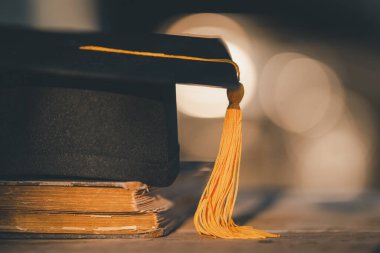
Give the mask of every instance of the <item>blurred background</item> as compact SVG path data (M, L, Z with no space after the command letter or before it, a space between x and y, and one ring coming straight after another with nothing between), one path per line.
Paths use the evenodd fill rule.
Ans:
M339 192L356 195L380 187L379 151L380 75L380 2L371 0L353 1L322 0L318 1L230 0L209 1L199 0L185 1L103 0L1 0L0 5L0 25L28 26L43 30L72 31L101 31L127 34L134 32L152 32L220 37L229 49L231 56L241 67L241 80L246 88L246 94L242 103L243 115L243 153L241 180L242 186L267 187L284 187L306 192ZM213 88L190 87L177 84L177 96L181 160L214 160L217 153L227 101L225 91Z

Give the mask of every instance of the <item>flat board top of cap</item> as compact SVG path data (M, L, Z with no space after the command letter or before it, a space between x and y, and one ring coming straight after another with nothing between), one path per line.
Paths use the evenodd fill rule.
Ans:
M207 38L154 34L129 34L121 35L97 33L52 33L29 30L0 28L0 32L4 35L0 43L0 72L7 73L29 74L55 77L61 79L80 79L84 81L99 80L110 82L103 85L111 86L113 81L144 83L159 85L163 83L176 83L195 84L231 88L238 85L238 78L234 65L229 63L231 59L228 52L222 42L216 38ZM175 58L150 57L136 55L84 50L78 48L87 45L139 52L150 52L169 55L176 55L207 59L222 59L226 62L199 61ZM64 87L66 82L51 82Z

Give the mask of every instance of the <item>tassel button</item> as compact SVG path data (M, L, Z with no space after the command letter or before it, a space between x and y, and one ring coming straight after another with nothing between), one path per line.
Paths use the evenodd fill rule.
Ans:
M240 83L239 82L239 86L235 88L231 89L227 89L227 96L229 101L229 105L228 108L235 109L240 109L240 107L239 105L244 95L244 86Z

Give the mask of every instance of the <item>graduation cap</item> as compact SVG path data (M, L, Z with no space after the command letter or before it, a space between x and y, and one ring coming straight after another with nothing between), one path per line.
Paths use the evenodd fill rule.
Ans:
M236 199L241 151L241 114L239 103L243 96L243 87L239 82L238 66L232 61L226 49L219 39L201 38L155 34L123 35L95 34L63 34L3 28L0 47L0 179L19 179L70 179L140 181L155 186L167 186L175 179L179 168L179 150L177 130L175 83L196 84L226 88L230 104L227 110L219 151L212 174L201 199L194 220L199 234L228 238L264 238L276 235L233 224L232 211Z

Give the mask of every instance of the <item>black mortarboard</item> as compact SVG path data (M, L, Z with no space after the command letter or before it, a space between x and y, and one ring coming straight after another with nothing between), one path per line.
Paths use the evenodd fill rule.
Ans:
M177 134L175 83L199 84L228 88L227 93L230 102L226 114L219 152L213 170L194 217L196 229L200 234L228 238L263 238L277 236L247 227L239 227L232 221L232 212L237 193L241 151L241 113L239 105L243 95L243 89L238 80L239 71L220 40L216 39L161 35L59 34L1 28L0 48L0 179L27 180L71 179L137 181L157 186L168 186L176 177L179 167L179 148Z
M94 45L112 48L165 53L179 55L188 55L207 58L221 58L230 59L228 53L221 42L217 39L196 38L155 34L144 35L72 34L60 34L21 30L3 29L0 44L0 162L1 166L0 175L2 179L48 179L76 178L98 180L141 181L151 185L168 186L176 177L179 166L179 148L177 134L175 83L203 84L224 87L232 87L238 84L235 68L230 64L151 57L83 50L78 47L86 45Z

